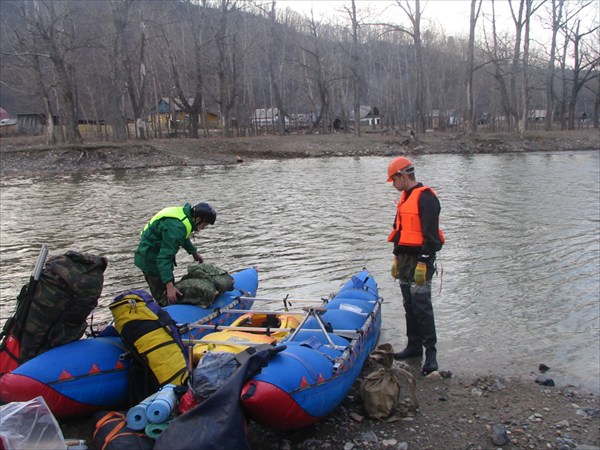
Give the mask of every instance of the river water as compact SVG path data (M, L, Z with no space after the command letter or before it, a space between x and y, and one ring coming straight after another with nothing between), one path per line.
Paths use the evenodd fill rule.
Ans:
M334 291L353 274L365 267L375 276L384 299L382 341L392 343L397 351L403 348L405 327L399 287L390 276L391 246L386 241L399 195L386 180L387 157L354 157L251 162L238 165L104 172L99 174L3 179L0 183L0 302L2 322L12 314L19 288L28 281L42 243L48 244L51 255L73 250L109 257L104 289L94 321L109 321L108 303L119 293L132 288L145 288L144 279L131 260L143 226L156 211L166 206L208 201L218 210L217 224L193 236L205 260L232 272L250 266L259 267L259 295L278 298L318 299ZM540 362L552 367L547 375L560 384L572 384L599 392L600 356L600 151L580 152L485 155L416 155L417 178L437 190L442 204L441 223L448 241L438 257L438 274L433 283L433 299L437 327L440 368L459 374L491 373L535 377ZM193 260L181 251L175 277L183 275ZM281 310L281 302L271 302L262 307Z

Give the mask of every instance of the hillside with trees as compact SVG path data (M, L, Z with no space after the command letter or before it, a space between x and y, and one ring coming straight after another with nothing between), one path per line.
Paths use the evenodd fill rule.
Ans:
M366 117L372 130L396 132L452 129L467 133L491 131L563 130L598 126L600 84L598 7L595 0L509 0L513 31L498 28L494 1L470 0L470 16L465 18L466 35L450 36L426 19L427 3L421 0L395 0L392 5L400 19L394 22L368 12L368 2L349 0L341 2L334 20L301 15L275 0L121 0L80 2L57 0L3 0L0 4L1 38L0 105L14 116L18 114L54 119L55 127L44 127L47 142L78 143L91 132L94 137L119 143L132 139L170 137L246 136L287 133L292 129L323 133L340 130L360 135ZM533 24L544 26L547 36L532 34ZM266 116L257 121L257 111Z

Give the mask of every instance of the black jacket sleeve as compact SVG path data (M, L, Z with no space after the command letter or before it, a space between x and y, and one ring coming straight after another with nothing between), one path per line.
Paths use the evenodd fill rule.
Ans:
M421 250L420 258L427 262L427 257L432 258L442 247L442 243L439 234L439 216L441 208L439 200L430 190L424 190L419 199L419 210L422 232L424 237L424 241Z

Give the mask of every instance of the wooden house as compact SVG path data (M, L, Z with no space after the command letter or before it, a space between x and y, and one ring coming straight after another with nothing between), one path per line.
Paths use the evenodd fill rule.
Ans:
M39 135L43 134L45 126L47 125L47 119L45 114L39 113L22 113L17 115L17 128L18 132L31 135ZM59 120L58 116L53 116L53 122L54 126L59 124Z
M157 127L160 125L161 128L167 130L178 129L180 130L189 128L189 115L183 111L178 107L176 102L168 98L161 98L153 109L151 110L149 120L153 126ZM219 115L207 110L206 115L207 128L218 128L220 124ZM202 121L202 117L199 117L200 127L203 127ZM193 102L193 99L188 99L189 104Z

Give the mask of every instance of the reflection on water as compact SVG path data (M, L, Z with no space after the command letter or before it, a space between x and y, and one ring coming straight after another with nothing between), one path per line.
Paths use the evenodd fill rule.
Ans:
M253 265L259 267L261 296L316 299L335 291L351 275L366 266L377 279L384 302L383 339L399 349L405 342L403 313L399 289L390 276L391 249L386 240L398 195L385 181L388 158L369 157L263 161L234 166L111 172L95 175L3 180L1 185L0 284L3 321L11 315L19 289L28 280L42 243L49 244L51 255L73 250L109 257L104 290L95 320L109 320L108 303L121 291L146 285L131 259L142 227L157 210L169 205L208 200L218 211L217 223L193 238L207 261L232 271ZM553 369L549 373L557 382L580 384L597 391L600 372L598 351L600 343L599 284L600 249L599 152L491 155L425 155L415 157L418 178L436 189L442 202L441 222L448 240L439 257L439 276L435 278L433 299L437 323L440 367L459 373L493 372L529 376L542 361ZM178 258L177 276L181 276L193 260L182 252ZM283 306L279 301L266 306L274 310Z

